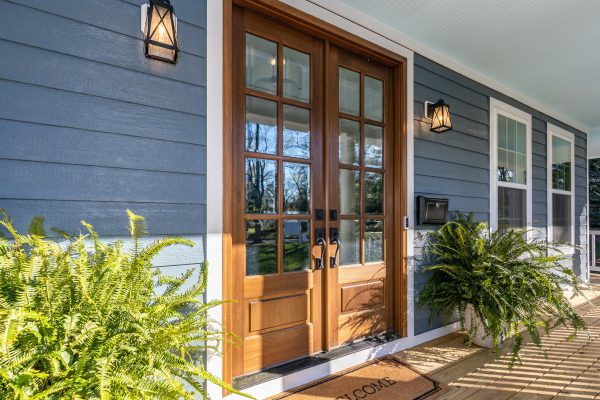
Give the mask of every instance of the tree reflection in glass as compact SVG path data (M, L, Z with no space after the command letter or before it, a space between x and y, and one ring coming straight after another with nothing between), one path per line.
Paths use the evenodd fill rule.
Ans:
M310 227L309 221L287 220L284 223L284 263L283 268L284 272L296 271L310 268L309 262L310 258Z
M272 214L277 212L277 161L254 158L246 158L246 212L256 214Z
M259 275L277 273L277 221L269 220L251 220L246 222L246 275Z
M277 103L275 102L251 96L246 96L246 151L270 154L277 154Z
M365 141L364 150L365 154L364 158L366 167L370 167L381 168L383 165L383 127L366 124L364 125L365 135Z
M286 156L306 159L310 158L310 110L305 109L288 105L283 105L283 154Z
M365 212L368 214L383 214L383 174L371 172L366 172L365 177Z
M310 204L310 166L306 164L284 162L284 181L283 186L284 208L284 212L288 214L305 214L309 212Z
M552 139L552 188L567 191L571 191L571 145L569 141L553 136Z

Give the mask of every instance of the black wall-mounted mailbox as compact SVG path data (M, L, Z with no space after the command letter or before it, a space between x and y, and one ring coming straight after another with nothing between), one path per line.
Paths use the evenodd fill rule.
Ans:
M417 200L418 225L435 224L443 224L447 222L448 212L448 199L438 198L431 198L423 196L418 196Z

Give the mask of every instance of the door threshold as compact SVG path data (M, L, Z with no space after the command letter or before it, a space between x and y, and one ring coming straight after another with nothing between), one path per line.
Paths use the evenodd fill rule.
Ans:
M393 341L402 338L402 337L394 333L385 333L383 334L352 343L340 346L328 351L317 353L278 365L256 372L240 376L233 379L233 387L242 391L251 387L315 366L360 351Z

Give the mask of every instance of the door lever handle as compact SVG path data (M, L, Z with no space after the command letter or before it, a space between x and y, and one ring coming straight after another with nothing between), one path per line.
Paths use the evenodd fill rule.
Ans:
M324 260L326 249L326 242L324 238L321 237L316 240L315 244L321 246L321 254L320 258L315 258L315 269L322 269L324 266Z
M336 246L336 250L334 256L330 257L330 268L336 268L338 265L338 258L341 245L341 240L337 237L335 237L331 239L331 244L335 244Z

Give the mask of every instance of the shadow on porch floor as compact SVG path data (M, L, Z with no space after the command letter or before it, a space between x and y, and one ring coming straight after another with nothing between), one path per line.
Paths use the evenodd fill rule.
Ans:
M600 276L592 277L591 290L586 290L585 294L592 304L580 297L571 297L572 302L589 325L589 332L580 332L573 341L567 341L570 331L563 328L554 329L543 341L547 356L530 342L524 346L521 355L522 363L516 363L512 370L508 369L509 355L504 355L497 360L491 350L477 347L465 347L464 342L464 334L458 333L452 334L396 354L420 371L449 386L449 391L436 400L533 400L600 399ZM511 347L505 346L504 353Z

